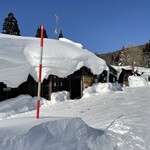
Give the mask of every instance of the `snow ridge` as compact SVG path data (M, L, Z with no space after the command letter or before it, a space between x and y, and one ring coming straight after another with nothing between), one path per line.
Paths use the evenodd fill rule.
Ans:
M99 130L92 128L85 124L81 118L60 118L52 120L48 119L49 118L44 118L45 122L41 123L37 121L36 125L35 125L31 127L31 124L25 123L27 124L25 130L24 128L20 122L21 120L17 120L19 125L11 127L6 127L0 128L0 145L1 149L6 150L25 150L29 149L34 150L66 150L88 150L93 149L98 150L100 147L100 150L114 150L113 144L109 138L109 136L103 130ZM8 122L12 121L11 119L6 121L8 121ZM20 132L17 131L20 130Z

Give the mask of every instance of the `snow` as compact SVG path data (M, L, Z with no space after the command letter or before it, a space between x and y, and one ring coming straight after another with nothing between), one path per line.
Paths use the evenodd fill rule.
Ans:
M0 102L0 149L5 150L86 150L150 150L150 117L149 119L150 111L150 87L144 78L135 76L130 76L129 79L130 87L121 88L118 83L104 83L94 84L90 87L84 90L84 95L81 99L75 100L69 100L69 96L68 92L64 91L52 94L52 101L48 101L43 98L40 99L40 118L36 120L36 103L37 97L32 97L28 95L21 95L15 98ZM29 73L36 79L38 68L39 46L38 48L39 39L26 37L18 37L3 35L0 34L0 80L4 82L9 86L13 86L14 87L26 80ZM78 69L83 65L89 67L94 74L100 73L103 69L107 69L105 62L101 60L97 61L97 57L93 54L83 48L83 46L66 39L61 41L46 39L44 41L44 56L43 62L44 66L43 73L45 79L48 74L53 74L63 76ZM143 68L144 71L148 73L147 69ZM65 48L65 53L61 50ZM63 65L59 66L61 62Z
M60 92L53 92L51 95L51 103L53 103L53 104L57 102L64 102L64 101L69 99L70 97L70 95L68 91L62 91Z
M4 150L24 150L28 149L37 150L44 150L53 149L57 150L61 149L68 150L80 149L85 150L125 150L150 150L150 127L149 125L150 121L149 117L150 111L149 109L150 105L149 97L150 90L150 86L146 85L141 87L120 88L118 84L107 83L103 84L99 83L100 84L94 84L91 88L90 94L78 100L68 100L68 95L65 91L54 93L53 101L48 101L42 98L41 101L40 116L39 120L35 118L35 107L37 98L26 95L22 95L15 98L0 102L0 147ZM132 83L136 86L136 82Z
M15 119L11 119L3 121L5 123L1 125L0 126L0 133L1 131L0 138L0 147L5 150L24 150L28 149L35 150L60 150L58 149L64 150L81 149L85 150L90 149L98 149L99 146L103 150L108 149L113 150L113 145L110 145L109 140L110 140L108 136L105 132L106 131L98 130L94 129L85 124L81 118L49 118L47 117L40 120L36 120L32 117L25 117L24 120L23 120L19 118ZM13 122L17 122L17 125ZM10 123L12 124L10 127Z
M112 83L114 84L110 83L98 83L94 84L91 86L87 88L83 91L83 97L88 97L92 95L99 95L107 92L116 91L122 91L122 89L121 85L117 83Z
M34 98L28 95L19 95L21 96L4 101L0 102L0 120L10 117L15 116L17 114L28 112L35 110L35 106L37 98L38 97L34 97ZM41 98L41 105L48 105L48 101L43 98Z
M150 68L138 67L134 66L134 70L134 71L138 71L136 72L143 76L150 76ZM128 65L129 66L116 66L112 65L112 67L113 67L119 72L117 73L121 73L122 69L128 70L132 70L133 68L133 67Z
M60 38L59 41L62 41L67 42L74 45L79 47L82 48L83 48L83 45L79 43L77 43L65 38Z
M4 82L9 87L18 87L22 83L27 80L29 73L37 82L37 76L39 67L40 44L40 39L31 37L24 37L0 34L0 65L1 63L0 70L0 82ZM77 70L84 66L90 69L93 74L98 75L104 70L107 70L108 68L104 60L101 59L91 52L85 49L83 49L81 44L65 39L58 40L50 39L44 39L43 54L43 64L42 79L46 78L50 75L55 75L59 77L65 77L73 73Z
M148 85L148 83L143 77L139 76L129 76L128 81L129 79L129 87L139 87Z

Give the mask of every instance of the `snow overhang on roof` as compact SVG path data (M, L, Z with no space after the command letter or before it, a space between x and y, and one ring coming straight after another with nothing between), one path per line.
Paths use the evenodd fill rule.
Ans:
M38 67L39 63L40 47L40 38L28 37L14 36L10 35L0 34L0 81L6 84L10 87L16 87L25 81L26 81L29 74L37 81ZM49 39L44 39L43 54L43 62L42 79L46 78L50 75L55 75L59 77L65 77L71 74L77 70L84 66L90 69L93 74L97 75L101 74L103 70L109 70L104 60L101 59L91 52L85 49L83 49L81 44L63 38L63 39L59 40Z

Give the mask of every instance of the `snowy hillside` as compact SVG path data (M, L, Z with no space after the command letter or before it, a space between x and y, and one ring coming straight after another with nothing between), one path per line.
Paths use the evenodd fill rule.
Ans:
M37 81L37 75L39 62L40 48L40 40L39 38L27 37L22 37L0 34L0 35L0 82L4 82L6 84L10 87L16 87L25 81L26 81L29 74L33 76L36 81ZM44 39L43 56L43 67L42 78L46 78L50 75L55 75L61 77L65 77L73 73L77 70L84 66L90 69L93 73L94 74L100 74L102 71L107 69L107 67L105 61L99 58L95 55L89 51L85 49L83 49L81 44L77 43L71 41L66 39L58 40L48 39Z

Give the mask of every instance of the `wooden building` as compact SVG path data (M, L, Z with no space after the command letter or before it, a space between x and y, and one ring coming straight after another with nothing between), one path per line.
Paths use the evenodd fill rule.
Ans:
M113 67L109 65L108 64L109 70L109 82L113 83L117 81L117 73L118 73L116 69Z
M129 76L133 75L133 73L132 69L127 69L129 70L122 68L122 72L120 74L118 82L123 85L128 86L129 86L128 79Z
M82 44L76 43L68 39L64 38L60 38L59 40L50 39L44 40L44 50L42 54L43 62L43 67L42 69L43 73L43 77L49 77L46 79L44 79L41 85L41 96L45 98L50 100L52 92L55 92L64 90L70 92L70 98L74 99L82 97L83 90L87 87L91 85L92 83L101 81L105 83L107 78L104 76L109 74L106 71L108 68L105 61L95 55L91 52L83 48ZM0 35L0 53L3 55L5 51L5 56L0 59L1 63L1 67L0 74L1 75L0 82L0 100L2 100L15 97L22 94L28 94L32 96L37 96L37 89L38 84L35 80L38 73L39 59L40 53L40 49L39 45L40 39L35 38L31 37L22 37L14 38L14 36L8 35ZM80 69L76 70L76 68L81 68L79 67L84 66ZM27 80L26 82L22 83L26 78ZM76 71L73 73L71 72ZM18 84L23 83L20 85ZM16 87L18 88L11 88Z
M107 71L105 70L99 75L93 75L93 73L86 67L82 67L81 69L76 71L72 74L68 76L65 78L59 78L58 76L52 75L48 75L50 76L46 79L44 79L41 85L41 96L49 100L51 99L51 93L54 92L62 91L64 90L69 92L70 94L70 98L73 99L77 99L82 97L83 90L87 87L92 85L93 83L98 82L107 82ZM21 84L18 88L14 88L6 87L6 85L2 83L0 83L0 93L1 91L0 97L0 101L11 98L15 97L22 94L28 94L32 96L37 96L37 92L38 84L33 78L31 75L29 75L27 81Z

